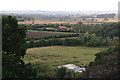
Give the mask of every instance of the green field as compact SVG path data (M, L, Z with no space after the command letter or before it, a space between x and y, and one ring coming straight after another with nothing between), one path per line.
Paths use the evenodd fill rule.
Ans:
M106 47L91 47L75 46L50 46L46 47L32 48L31 48L27 50L27 52L25 56L24 60L27 64L27 62L31 62L33 64L46 64L53 67L56 66L62 65L65 64L75 64L79 66L84 66L88 65L91 61L94 61L95 57L95 55L96 53L107 49Z
M57 32L51 31L39 31L33 30L29 30L27 31L35 32L39 32L52 33L58 33L62 35L65 34L73 34L75 32L59 32L55 31Z

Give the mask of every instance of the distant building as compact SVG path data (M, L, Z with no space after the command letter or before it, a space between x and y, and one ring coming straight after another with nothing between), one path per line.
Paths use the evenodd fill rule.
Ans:
M67 28L66 26L59 26L58 25L57 30L68 31L74 30L71 28Z
M86 70L84 69L86 68L80 68L80 67L73 64L68 64L66 65L58 66L58 68L65 67L68 69L70 69L74 71L75 72L80 72L80 73Z
M72 31L74 29L71 28L67 28L68 31Z

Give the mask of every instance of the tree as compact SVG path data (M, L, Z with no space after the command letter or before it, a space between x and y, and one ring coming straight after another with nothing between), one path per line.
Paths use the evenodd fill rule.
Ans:
M44 24L43 29L44 30L46 30L46 24Z
M94 61L89 64L89 66L87 66L86 71L84 75L84 78L118 78L116 79L120 78L119 70L120 64L119 66L119 61L118 57L119 55L120 47L117 46L120 46L120 43L117 44L119 45L114 45L116 46L112 47L105 51L99 52L94 56L96 56Z
M26 30L24 26L18 26L16 18L11 16L3 16L2 19L2 42L3 40L2 44L2 48L3 54L5 52L10 55L19 56L24 56L27 48L26 47L25 36L26 38Z
M4 16L6 15L2 16L2 62L3 60L2 65L3 68L2 69L3 74L2 72L2 77L3 79L8 78L28 78L35 77L36 73L36 70L32 68L31 64L25 64L23 60L22 61L22 57L24 57L27 48L25 39L26 37L26 31L25 26L19 26L17 23L17 21L15 17L9 16Z
M32 39L29 43L29 47L31 48L34 47L34 41Z

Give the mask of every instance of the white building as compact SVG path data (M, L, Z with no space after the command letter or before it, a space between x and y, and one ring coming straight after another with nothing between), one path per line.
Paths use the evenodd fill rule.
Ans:
M58 66L58 68L65 67L68 69L71 69L76 72L81 72L85 71L85 68L80 68L80 67L73 64L68 64L66 65Z

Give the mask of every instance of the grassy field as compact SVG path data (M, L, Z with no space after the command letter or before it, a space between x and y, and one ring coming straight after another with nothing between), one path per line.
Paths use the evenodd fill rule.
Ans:
M28 32L38 32L49 33L53 33L66 34L73 34L75 32L60 32L48 31L40 31L32 30L28 30Z
M27 62L31 62L33 64L46 64L52 67L61 65L66 64L72 64L72 63L77 65L79 66L83 66L87 65L96 58L95 57L94 55L97 54L95 53L108 49L105 47L90 47L74 46L49 46L47 47L31 48L27 50L27 52L25 56L24 60L27 64Z

